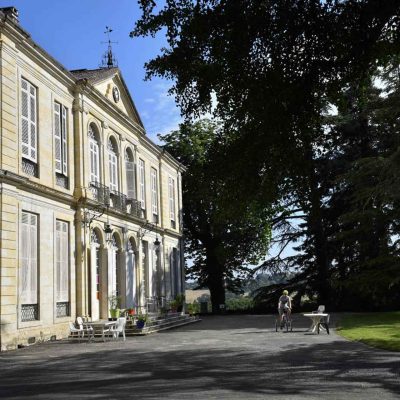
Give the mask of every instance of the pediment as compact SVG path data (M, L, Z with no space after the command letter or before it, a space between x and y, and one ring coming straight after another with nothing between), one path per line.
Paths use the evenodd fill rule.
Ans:
M92 70L82 70L70 71L79 79L87 79L93 86L96 89L108 99L111 103L117 107L131 119L143 127L142 122L127 87L118 68L102 69Z

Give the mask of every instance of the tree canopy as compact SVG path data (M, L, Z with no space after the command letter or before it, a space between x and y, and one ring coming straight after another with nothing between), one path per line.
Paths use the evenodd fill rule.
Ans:
M269 209L277 211L271 221L277 233L275 239L281 246L298 241L298 254L284 258L279 256L264 263L263 268L289 268L298 272L288 285L297 295L297 301L304 294L336 307L344 307L355 297L360 296L371 305L375 303L386 304L383 298L390 285L390 297L398 286L398 264L398 192L393 184L398 182L399 139L398 120L398 63L400 51L400 3L395 0L249 0L197 0L167 1L164 7L158 8L153 0L141 0L142 16L132 32L132 36L153 35L162 29L166 32L168 47L147 64L148 77L159 75L174 80L171 90L187 119L210 111L215 97L216 103L213 113L222 123L218 151L230 168L220 168L221 190L227 209L238 207L253 198L263 198ZM280 288L274 287L262 292L265 298ZM386 88L379 88L374 80L378 76ZM376 278L382 278L379 285L374 285ZM337 109L337 115L333 117L331 109Z

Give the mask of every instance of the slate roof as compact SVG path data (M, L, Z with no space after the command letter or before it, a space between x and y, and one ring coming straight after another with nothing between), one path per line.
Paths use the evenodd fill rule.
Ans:
M102 68L90 70L86 69L72 70L70 71L76 79L88 79L91 84L96 83L111 77L117 72L120 70L116 67L112 67L114 68Z

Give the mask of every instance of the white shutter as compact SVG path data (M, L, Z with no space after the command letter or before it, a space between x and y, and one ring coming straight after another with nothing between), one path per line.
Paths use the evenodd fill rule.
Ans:
M100 181L99 172L99 147L97 142L94 138L89 140L90 150L90 154L91 174L91 181L94 182L98 182Z
M127 190L127 198L130 199L135 199L135 166L134 162L128 161L126 161L126 170Z
M174 178L173 180L170 176L169 178L169 186L168 184L169 190L169 199L170 217L171 221L175 221L175 189Z
M144 161L140 159L139 161L140 189L140 196L141 208L144 209L145 209L145 170Z
M37 118L36 114L37 104L37 93L36 88L23 78L21 81L21 138L22 155L26 158L34 162L37 162Z
M117 179L117 158L115 154L116 153L110 152L109 155L109 161L110 181L110 190L112 191L116 191L118 190Z
M37 304L37 224L37 215L24 212L22 213L21 232L21 283L20 287L21 293L21 304Z
M68 257L69 253L68 248L68 222L58 221L56 223L56 280L57 284L56 301L59 302L69 302L69 268Z
M152 201L152 213L155 215L159 214L158 213L158 202L157 179L157 172L156 170L152 168L151 171L151 181Z
M61 124L61 120L60 116L61 106L60 104L55 102L54 105L54 130L55 152L55 168L56 172L61 173L62 173L62 151Z
M62 108L61 122L62 144L62 171L65 176L67 176L67 171L68 165L67 154L67 110L63 105Z

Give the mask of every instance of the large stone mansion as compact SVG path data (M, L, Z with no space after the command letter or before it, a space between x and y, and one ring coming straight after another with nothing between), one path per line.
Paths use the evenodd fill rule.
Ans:
M172 298L184 291L183 254L181 216L181 179L182 165L149 139L119 70L113 66L92 70L68 71L32 40L29 34L19 25L17 11L11 7L0 9L0 229L0 342L2 351L42 339L66 336L69 322L81 315L97 320L109 317L109 299L118 295L122 307L144 310L148 301Z

